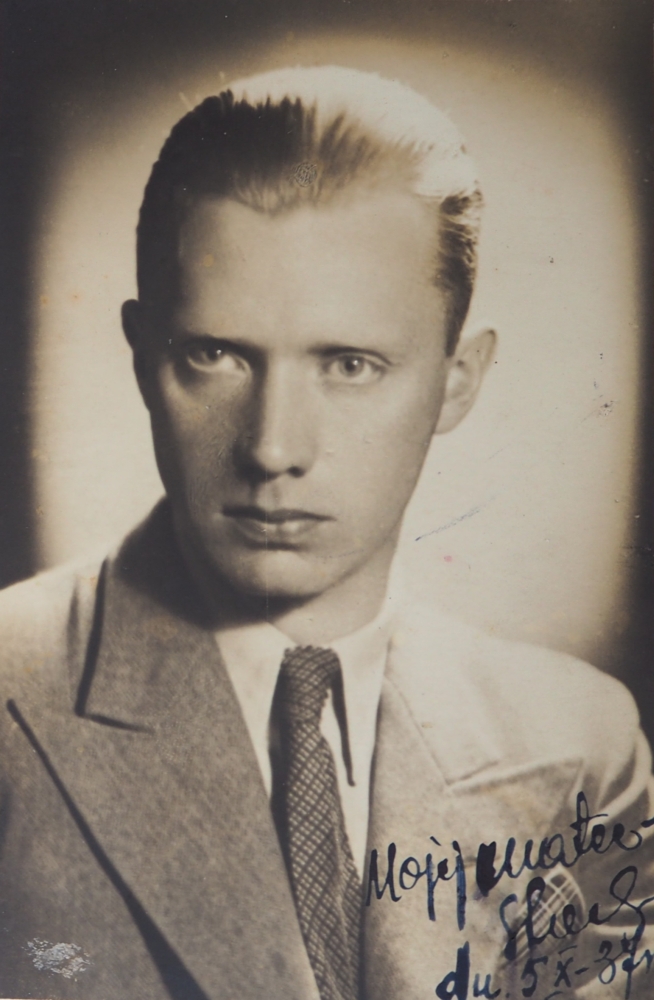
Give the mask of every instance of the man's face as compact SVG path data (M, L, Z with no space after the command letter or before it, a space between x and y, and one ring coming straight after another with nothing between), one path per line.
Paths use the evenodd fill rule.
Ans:
M407 193L381 190L352 194L326 206L303 206L272 217L231 201L203 198L190 211L180 233L180 290L171 305L141 319L145 333L137 350L141 387L150 412L158 464L183 540L240 592L294 600L315 596L365 568L386 573L396 544L403 511L413 491L439 415L449 363L445 356L444 301L431 279L435 235L433 221L424 207Z

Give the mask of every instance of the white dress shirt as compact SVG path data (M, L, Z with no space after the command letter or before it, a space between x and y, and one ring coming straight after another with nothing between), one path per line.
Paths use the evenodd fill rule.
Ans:
M330 693L322 713L321 730L333 753L346 829L359 875L363 878L368 824L370 774L375 743L377 712L392 627L388 598L374 620L354 633L324 645L336 652L341 664L354 785L349 784L342 752L340 728L333 707ZM270 720L273 697L284 652L298 645L269 622L258 623L220 628L216 632L216 639L245 720L267 792L271 794L272 776L270 753Z

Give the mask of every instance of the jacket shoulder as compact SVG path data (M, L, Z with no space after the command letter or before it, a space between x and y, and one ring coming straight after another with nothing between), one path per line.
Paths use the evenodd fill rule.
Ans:
M590 761L607 774L628 764L639 736L639 715L632 695L620 681L569 654L537 646L500 639L427 607L413 607L402 623L399 647L391 677L403 694L412 714L440 755L447 752L440 744L455 731L485 744L488 757L516 764L565 757Z
M480 690L486 692L505 728L503 739L509 746L518 744L536 746L542 753L556 745L561 750L593 762L601 768L612 769L631 758L639 728L639 714L633 697L623 683L592 665L568 654L527 644L484 637L477 640L470 666Z
M91 625L101 561L96 560L60 567L42 573L0 591L0 675L4 686L15 680L40 677L44 679L59 669L71 646L88 635Z

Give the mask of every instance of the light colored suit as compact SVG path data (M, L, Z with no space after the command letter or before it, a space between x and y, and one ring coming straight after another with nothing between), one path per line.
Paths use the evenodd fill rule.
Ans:
M219 656L212 630L175 550L165 503L101 569L85 572L55 571L7 590L0 598L2 853L0 857L0 996L140 1000L219 1000L318 1000L260 774L237 701ZM498 842L498 869L509 837L516 837L518 858L525 840L563 833L571 844L577 795L583 789L592 813L608 813L600 822L636 829L654 813L649 784L650 759L631 698L620 684L570 657L496 640L436 615L430 607L403 610L384 679L374 764L368 848L378 850L379 892L387 875L388 844L395 844L394 902L389 888L364 907L366 1000L433 998L436 986L457 997L451 974L466 942L470 950L469 996L491 976L490 986L518 997L532 984L518 938L519 961L509 962L501 955L508 939L497 912L502 899L516 893L506 912L511 919L519 913L530 877L562 875L562 867L504 879L484 897L475 887L474 860L480 843ZM636 850L586 854L564 877L565 898L600 904L599 916L618 906L608 893L611 880L625 865L638 867L638 885L610 922L561 941L546 940L531 956L550 956L535 967L541 981L531 996L541 1000L554 988L558 963L575 956L565 971L578 996L624 997L626 974L618 967L608 982L622 931L638 918L631 901L654 892L651 843ZM457 923L456 877L439 881L434 890L435 922L428 913L426 860L449 859L448 875L454 872L455 840L462 851L467 893L464 928ZM633 979L631 997L654 996L654 968L648 980L644 961ZM612 955L601 957L602 940L611 941ZM556 951L577 943L563 958Z

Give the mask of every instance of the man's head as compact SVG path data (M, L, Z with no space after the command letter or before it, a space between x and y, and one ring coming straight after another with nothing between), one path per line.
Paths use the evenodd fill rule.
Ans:
M175 126L148 181L138 229L139 303L126 303L124 317L143 397L150 411L159 466L184 544L239 591L290 602L314 599L347 580L385 580L405 506L413 490L433 433L453 427L470 406L491 353L493 336L487 331L463 348L456 348L473 287L480 197L472 166L451 123L426 100L401 85L350 70L324 67L281 71L241 81L220 96L208 99Z
M341 67L318 67L310 69L281 70L237 82L217 97L208 98L178 122L162 150L147 185L139 221L137 248L139 293L141 300L160 302L163 290L176 287L178 230L190 207L201 195L231 199L266 214L280 214L302 204L325 206L345 190L388 184L414 194L431 214L436 239L434 244L433 281L446 292L447 353L453 353L468 310L474 283L481 198L473 163L451 121L423 97L399 83Z

